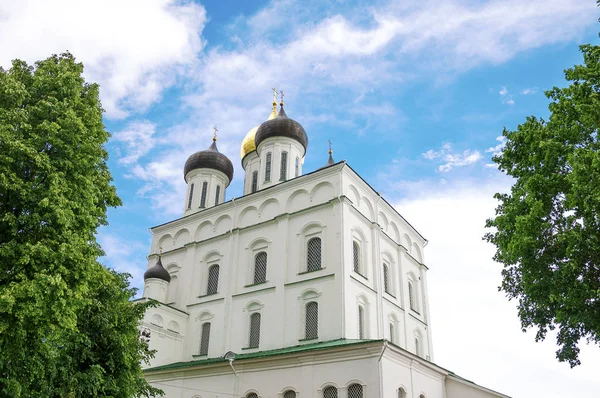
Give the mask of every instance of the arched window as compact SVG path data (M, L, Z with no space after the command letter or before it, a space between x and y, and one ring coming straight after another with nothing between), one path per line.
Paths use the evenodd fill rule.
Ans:
M260 340L260 333L261 313L253 313L250 317L250 323L249 344L249 348L255 348L259 346Z
M394 326L393 322L390 322L389 324L390 342L395 343L395 335Z
M267 253L263 251L258 253L255 257L254 280L254 284L264 283L266 282L267 266Z
M216 189L215 200L215 205L217 205L219 204L220 196L220 185L217 185Z
M405 391L401 386L398 390L398 393L397 397L400 398L407 398L407 396Z
M201 331L200 346L200 350L199 355L208 355L209 344L210 334L210 330L211 326L210 322L206 322L202 324Z
M384 263L383 266L384 287L385 292L389 294L391 294L390 286L390 282L389 269L388 265Z
M271 178L271 163L272 155L270 152L266 154L265 174L265 182L269 182Z
M358 307L358 323L359 335L359 339L364 339L365 337L365 324L364 309L360 304Z
M354 272L359 273L361 273L360 260L360 246L358 242L357 241L353 241L353 262Z
M258 177L258 171L254 171L252 174L252 181L251 192L253 193L257 191Z
M305 332L305 339L318 339L318 303L313 301L314 302L309 302L306 306Z
M281 158L280 177L280 181L284 181L286 180L287 172L287 157L288 153L286 152L282 152L281 154Z
M333 386L327 386L323 391L323 398L337 398L338 394L337 393L337 388Z
M245 397L248 398L258 398L258 395L255 393L250 393Z
M190 209L191 207L193 195L194 187L194 186L193 182L190 186L189 196L188 201L187 209Z
M348 388L348 398L363 398L363 386L360 384L356 383L351 385Z
M295 160L295 177L298 177L299 175L299 157L296 157Z
M420 394L419 398L426 398L424 394Z
M206 294L209 295L218 293L219 273L219 266L220 265L216 264L210 267L208 273L208 277Z
M296 392L292 390L289 390L284 393L283 398L295 398L296 396Z
M413 285L411 281L410 282L409 280L408 285L409 305L411 310L416 311L416 303L414 295L414 290Z
M316 271L321 269L321 238L315 237L309 240L307 244L307 272Z
M200 208L205 208L206 206L207 188L207 181L203 182L202 187L201 197Z

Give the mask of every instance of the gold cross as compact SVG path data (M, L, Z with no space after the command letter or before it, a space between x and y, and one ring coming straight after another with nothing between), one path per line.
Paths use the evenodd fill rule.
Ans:
M332 144L330 140L328 138L329 150L329 154L333 153L332 152Z
M217 126L213 126L214 133L213 136L213 141L216 141L217 139L217 134L218 130Z
M280 92L281 100L282 104L284 100L284 93L282 89Z
M274 87L272 88L273 94L273 102L276 103L277 101L277 94L278 92L276 88Z

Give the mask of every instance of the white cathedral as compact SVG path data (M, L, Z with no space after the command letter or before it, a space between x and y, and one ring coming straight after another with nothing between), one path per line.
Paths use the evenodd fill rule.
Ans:
M309 143L305 128L285 114L283 100L278 113L275 99L269 119L249 132L241 144L241 163L245 173L243 196L225 202L227 188L233 177L233 163L216 149L216 135L210 148L192 154L183 166L187 188L182 217L152 228L152 241L142 300L154 300L158 304L147 311L142 326L156 355L144 372L147 380L171 398L313 398L468 398L507 397L466 380L434 363L428 303L427 268L424 257L425 238L344 161L334 162L330 150L328 163L319 169L303 174L304 157Z

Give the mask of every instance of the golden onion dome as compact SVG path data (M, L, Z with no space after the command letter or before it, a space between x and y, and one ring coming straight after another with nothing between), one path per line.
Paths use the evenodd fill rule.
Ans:
M241 145L240 154L240 158L243 160L245 156L252 152L256 150L255 140L255 136L259 126L256 126L249 131L243 140ZM271 120L277 117L277 106L276 102L273 102L273 107L271 112L267 120Z

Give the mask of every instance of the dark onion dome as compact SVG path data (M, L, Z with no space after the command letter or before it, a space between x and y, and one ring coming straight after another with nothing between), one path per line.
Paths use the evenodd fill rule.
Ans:
M228 157L218 151L216 144L216 139L213 139L212 145L206 150L197 152L191 155L187 160L184 167L184 180L189 172L196 169L207 168L219 171L225 174L228 178L230 183L232 181L234 169L232 163Z
M170 283L171 277L169 273L163 266L161 261L161 257L159 256L157 263L152 267L147 270L144 274L144 282L148 279L154 278L163 280Z
M329 150L329 156L328 160L326 164L326 167L335 164L335 162L332 156L332 150Z
M273 119L263 122L258 129L255 136L255 144L257 148L263 140L273 137L285 137L293 139L299 142L304 148L305 153L309 142L308 141L307 135L303 127L299 123L292 119L288 118L283 107L284 105L282 101L279 114Z

